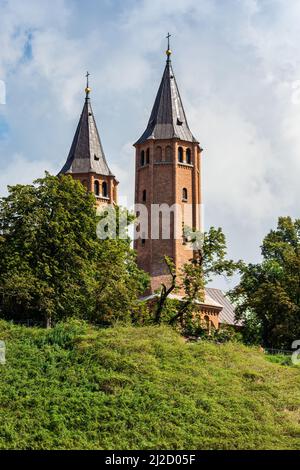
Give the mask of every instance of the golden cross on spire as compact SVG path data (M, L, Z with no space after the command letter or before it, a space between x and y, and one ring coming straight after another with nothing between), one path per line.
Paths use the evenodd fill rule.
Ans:
M170 49L170 39L171 35L168 31L168 33L166 38L168 39L168 49Z
M86 76L87 81L85 90L86 94L86 96L87 98L91 90L89 86L89 79L90 73L88 72L87 71Z
M169 58L172 53L172 51L170 49L170 39L171 35L168 31L168 33L166 37L168 41L166 54L168 57L168 61L169 59Z

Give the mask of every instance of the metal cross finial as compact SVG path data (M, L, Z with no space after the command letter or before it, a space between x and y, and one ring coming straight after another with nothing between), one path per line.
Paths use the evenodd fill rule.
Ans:
M170 50L170 39L171 35L168 31L167 37L166 37L168 41L168 48L166 49Z
M86 76L87 80L87 88L89 88L89 78L90 74L87 70Z
M168 41L168 46L166 51L167 59L167 63L170 63L170 57L172 53L172 51L170 49L170 39L171 35L169 32L166 37Z
M85 90L86 95L86 99L90 98L89 97L90 92L91 90L89 86L89 79L90 73L88 72L87 71L86 76L87 82Z

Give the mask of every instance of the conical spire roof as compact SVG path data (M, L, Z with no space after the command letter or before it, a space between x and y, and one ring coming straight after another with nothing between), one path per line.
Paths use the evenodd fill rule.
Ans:
M155 101L147 127L145 131L136 144L141 144L150 139L170 139L175 138L190 142L197 142L197 141L190 131L180 95L169 56L172 51L166 51L169 53L162 79Z
M67 160L59 174L66 174L87 173L92 172L101 175L112 175L107 163L94 116L89 96L90 90L87 85L86 92L86 96L84 105Z

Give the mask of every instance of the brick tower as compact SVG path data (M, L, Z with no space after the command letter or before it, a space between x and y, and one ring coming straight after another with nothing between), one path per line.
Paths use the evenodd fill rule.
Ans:
M173 259L178 269L193 257L193 251L189 247L183 234L183 225L198 230L200 229L201 179L201 149L197 140L190 131L172 67L170 57L169 34L168 37L167 62L146 130L135 144L136 154L135 204L146 204L148 211L148 236L141 234L141 238L135 240L139 266L151 275L151 292L160 287L162 281L167 284L169 278L164 259L165 254ZM176 203L183 214L181 218L171 216L169 220L170 237L166 239L162 237L162 214L160 222L160 230L158 239L151 239L153 204L172 206Z
M108 166L101 142L91 104L89 82L89 75L87 72L87 85L85 91L86 95L84 105L67 160L59 174L71 174L73 178L80 181L87 189L95 194L97 206L117 203L117 187L118 183L115 177L111 172Z

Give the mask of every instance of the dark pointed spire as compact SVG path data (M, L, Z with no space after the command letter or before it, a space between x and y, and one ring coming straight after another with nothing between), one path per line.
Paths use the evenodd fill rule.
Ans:
M170 139L175 138L191 142L197 142L197 141L190 131L180 95L172 67L170 57L172 53L170 49L170 39L171 35L168 33L167 37L168 43L168 48L166 52L167 58L166 65L158 92L155 101L147 127L145 131L136 144L140 144L149 139Z
M87 71L87 85L85 89L86 97L82 112L71 147L66 163L60 172L62 174L91 173L89 172L107 176L112 175L107 163L91 105L90 94L91 90L89 86L89 74Z

